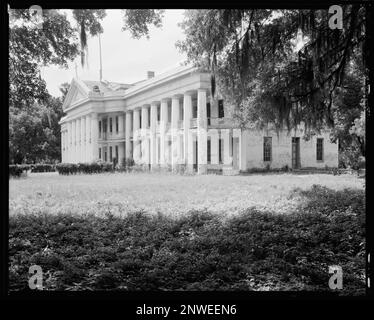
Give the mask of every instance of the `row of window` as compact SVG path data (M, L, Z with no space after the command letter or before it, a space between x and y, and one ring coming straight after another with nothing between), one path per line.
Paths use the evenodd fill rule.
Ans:
M101 136L101 132L106 133L107 131L107 121L109 118L109 131L112 135L113 131L113 119L114 118L110 117L107 119L105 118L100 121L99 122L99 139ZM119 117L117 116L115 116L115 131L118 135L119 131Z
M270 162L272 159L272 137L263 137L263 162ZM323 146L324 138L317 138L316 147L316 161L323 161ZM220 138L218 141L219 142L218 149L218 153L219 163L222 164L223 160L224 149L223 139ZM114 157L118 160L118 145L116 145L114 151L115 149L115 154L113 154L113 147L109 145L109 161L112 162ZM108 161L107 147L102 147L104 148L99 148L99 158L105 160L103 161ZM298 150L298 151L295 151L296 157L298 157L299 150L299 138L292 138L293 150ZM208 165L211 161L211 140L212 139L208 138L207 143L207 159ZM181 145L180 147L182 155L184 152L183 138L180 141ZM158 159L160 155L160 138L158 138ZM233 136L232 138L231 144L230 157L233 153ZM168 145L171 146L171 141L169 141ZM142 149L140 146L140 154Z
M112 162L114 158L115 158L117 162L119 161L118 157L119 157L118 145L115 145L114 150L115 153L113 153L113 147L111 146L109 146L109 162ZM106 147L101 147L103 148L99 148L99 159L103 160L104 161L108 161L108 148Z
M268 162L272 160L272 137L264 137L263 142L263 161ZM323 145L324 139L322 138L317 138L316 145L316 160L319 161L323 161ZM298 138L294 138L292 139L293 147L293 153L294 151L297 159L299 157L300 147L300 139Z

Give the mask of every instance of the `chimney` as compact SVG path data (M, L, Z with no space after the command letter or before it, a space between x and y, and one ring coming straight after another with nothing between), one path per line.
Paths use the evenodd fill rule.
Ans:
M147 71L147 79L150 79L154 77L155 76L155 72L153 71Z

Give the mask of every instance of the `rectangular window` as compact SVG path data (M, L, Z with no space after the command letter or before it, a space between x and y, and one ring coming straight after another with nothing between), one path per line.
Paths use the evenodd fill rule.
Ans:
M110 146L109 149L109 157L111 163L113 161L112 152L112 146Z
M119 131L119 118L117 115L115 119L116 119L116 133L120 132Z
M210 137L208 137L207 144L207 163L210 164L211 162L211 141Z
M119 160L118 147L116 144L115 149L115 157L117 161L118 164Z
M101 159L102 158L101 149L100 147L99 149L99 159Z
M110 116L109 121L110 133L112 133L112 119Z
M264 137L263 146L263 161L271 161L272 157L272 137Z
M139 114L139 127L141 130L142 126L142 120L141 111Z
M158 104L157 109L157 121L160 121L160 110L161 108Z
M147 110L148 116L148 120L147 127L149 128L150 127L151 113L150 111L152 110L149 108Z
M102 127L102 123L100 120L99 122L99 138L101 138Z
M103 119L102 122L103 120L103 133L105 134L107 131L107 119Z
M183 120L184 118L184 109L183 100L182 98L179 105L180 111L179 116L179 120Z
M219 163L222 164L223 162L223 139L220 138L219 141L219 145L218 150L219 148L218 152L219 150Z
M195 100L192 100L192 118L197 118L197 99L193 99Z
M224 118L224 108L223 99L219 99L221 100L218 100L218 117L220 118Z
M210 123L211 113L211 109L209 101L206 105L207 117L207 123L208 125L212 124Z
M172 107L171 109L171 104L168 103L168 120L167 121L168 123L171 122L171 111Z
M107 162L107 147L104 147L103 149L104 157L104 161Z
M323 161L323 140L325 139L321 138L317 138L316 151L317 161Z
M134 145L133 141L130 141L130 153L132 159L133 157L133 143Z

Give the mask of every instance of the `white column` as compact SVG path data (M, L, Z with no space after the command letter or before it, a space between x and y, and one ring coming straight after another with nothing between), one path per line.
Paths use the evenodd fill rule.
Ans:
M72 163L76 163L76 120L72 120Z
M221 132L221 137L222 137L224 141L223 142L224 147L223 148L223 161L225 166L232 166L232 157L230 153L231 147L231 140L232 136L230 130L231 129L222 129Z
M172 156L172 168L173 170L177 169L179 155L178 151L179 147L178 134L178 123L180 116L180 114L179 97L173 97L172 100L171 121L171 126L172 144L172 148L171 152Z
M135 162L139 162L140 160L140 141L138 137L139 130L140 126L140 119L139 114L140 116L140 111L138 108L133 110L133 120L134 128L133 133L134 149L134 153L133 151L134 156L134 160Z
M196 163L195 160L194 155L195 151L194 149L195 147L194 142L196 139L196 138L191 130L189 130L188 135L188 142L187 149L188 147L187 161L188 165L187 166L189 172L192 173L193 171L194 164Z
M132 116L130 111L127 111L125 115L126 120L125 129L126 132L125 133L126 144L125 157L128 159L132 158L132 153L130 140L131 138L131 132L132 128L131 123Z
M166 156L165 151L166 153L165 143L165 139L166 139L165 135L166 127L168 112L168 107L167 100L162 100L161 102L160 117L160 165L165 167L166 163Z
M150 162L152 170L153 168L157 167L156 152L156 132L157 112L157 104L152 102L151 107L150 127Z
M142 131L145 132L148 125L148 106L144 105L146 106L142 106L141 111L141 115L142 115L141 119L142 123Z
M77 153L76 155L77 159L77 163L80 162L81 162L81 119L79 118L75 121L77 121L76 125L76 129L77 145Z
M189 161L189 153L193 152L192 147L191 147L189 142L190 134L190 121L192 117L192 99L191 94L185 92L184 97L183 108L184 116L184 162L187 166L189 171L192 172L193 170L193 163Z
M87 162L91 162L92 160L92 151L90 139L91 123L90 119L91 121L90 115L86 115L85 120L86 128L85 126L86 131L85 135L86 139L85 152L85 161Z
M198 98L197 123L198 145L198 174L205 174L207 171L207 128L206 95L206 90L198 89Z
M218 151L219 145L219 137L218 130L216 129L212 129L208 132L210 132L211 142L211 164L213 164L218 165L219 163L219 149Z
M141 107L141 111L142 131L141 139L142 141L142 160L141 158L142 163L149 165L149 140L146 135L147 131L148 121L148 106L146 105Z
M86 161L85 156L85 117L81 117L81 122L80 120L81 125L80 127L81 131L80 135L81 141L81 146L80 144L81 150L80 155L80 160L81 162L85 162Z
M70 120L67 124L67 130L68 128L67 135L67 153L66 162L71 162L71 158L72 140L72 127L71 122Z
M95 161L99 159L98 148L98 128L99 130L98 121L98 117L97 113L92 113L91 116L91 140L92 150L91 148L92 154L92 161Z

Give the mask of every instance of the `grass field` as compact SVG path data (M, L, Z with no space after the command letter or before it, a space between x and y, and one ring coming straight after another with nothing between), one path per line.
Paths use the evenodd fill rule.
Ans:
M255 207L259 210L286 213L291 211L301 202L291 191L297 188L305 191L315 184L322 185L334 190L341 190L345 188L363 189L363 179L359 179L353 175L346 175L336 176L324 174L303 175L283 174L271 174L240 176L222 176L218 175L190 176L139 173L129 174L107 174L60 176L55 173L43 173L41 174L29 174L28 179L10 179L10 191L9 202L10 214L19 213L81 213L98 214L107 213L118 214L143 210L148 213L160 212L172 216L187 212L192 209L199 210L207 209L212 212L229 215L237 213L251 207Z
M28 268L34 264L42 266L45 290L297 290L328 291L328 265L342 266L345 284L340 294L363 294L365 290L365 199L364 180L354 175L335 176L326 174L299 175L293 174L256 174L245 176L185 176L141 173L62 176L53 173L31 174L26 178L10 179L9 210L10 214L9 225L10 290L28 290Z

